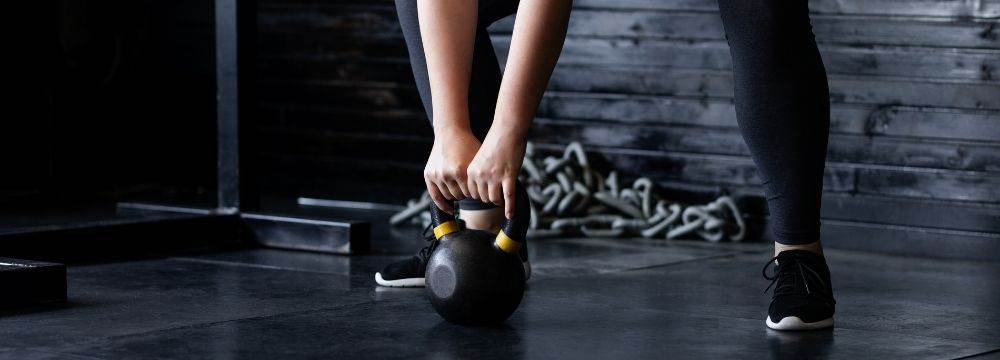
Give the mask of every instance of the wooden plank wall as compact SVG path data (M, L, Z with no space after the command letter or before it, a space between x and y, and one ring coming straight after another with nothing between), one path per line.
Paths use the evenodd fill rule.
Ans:
M832 120L823 212L823 232L829 246L916 255L986 259L1000 259L1000 9L1000 0L811 0L812 21L830 79ZM737 129L732 97L731 61L714 0L576 0L564 51L538 114L531 139L549 149L557 149L574 140L580 141L597 157L629 176L651 176L680 199L727 192L737 195L751 214L765 214L756 171ZM265 123L267 166L278 175L267 178L270 191L286 194L397 202L421 191L420 171L433 139L413 83L392 2L365 0L269 1L260 4L261 113ZM508 18L490 27L499 56L505 58L513 22Z

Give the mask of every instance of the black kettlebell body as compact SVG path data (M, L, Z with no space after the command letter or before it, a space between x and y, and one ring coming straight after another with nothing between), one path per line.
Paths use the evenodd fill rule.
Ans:
M443 238L428 263L425 278L430 300L437 312L448 321L459 324L478 325L496 324L504 321L516 310L521 301L525 283L523 265L516 254L508 254L494 245L496 234L487 231L471 229L465 229Z
M447 321L465 325L491 325L503 322L516 310L522 299L525 287L525 275L521 260L517 254L526 234L530 213L530 204L525 191L518 185L514 217L505 221L499 234L481 230L459 228L452 215L443 212L432 203L431 209L436 237L440 243L428 261L425 278L428 296L435 310Z

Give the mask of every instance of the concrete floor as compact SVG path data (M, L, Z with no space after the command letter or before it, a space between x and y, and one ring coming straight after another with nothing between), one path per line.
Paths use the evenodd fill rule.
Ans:
M503 328L464 328L441 321L425 299L423 289L395 289L374 287L373 272L404 255L342 257L290 251L252 249L221 253L182 254L153 259L70 267L68 275L70 302L62 306L0 312L0 358L363 358L654 358L880 358L922 359L995 358L1000 354L1000 264L904 258L839 251L828 251L838 305L835 330L786 334L765 329L763 321L769 296L761 295L768 282L759 273L771 250L764 244L719 244L622 239L548 239L530 243L535 271L521 307ZM409 253L422 244L414 243L389 247L398 254Z

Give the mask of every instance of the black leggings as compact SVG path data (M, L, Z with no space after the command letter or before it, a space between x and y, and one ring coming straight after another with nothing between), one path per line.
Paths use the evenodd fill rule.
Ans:
M719 0L719 6L733 61L736 112L740 129L758 169L771 215L776 241L783 244L804 244L819 240L819 215L829 123L829 101L825 70L812 33L806 0ZM501 78L501 71L486 28L490 24L517 11L517 1L501 0L480 0L478 22L469 92L471 128L476 137L483 139L491 124ZM403 35L407 44L416 84L429 119L433 117L426 63L419 31L416 0L395 0ZM460 209L486 209L495 205L476 201L464 200L459 202Z

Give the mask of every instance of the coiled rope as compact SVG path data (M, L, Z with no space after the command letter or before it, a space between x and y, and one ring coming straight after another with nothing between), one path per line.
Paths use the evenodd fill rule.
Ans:
M746 227L740 210L730 196L721 196L709 203L701 205L686 205L661 198L656 192L655 185L649 178L641 177L634 181L630 187L621 187L617 172L611 171L606 177L592 169L582 145L577 142L570 143L564 150L562 157L547 156L543 158L537 155L533 144L528 142L519 180L527 187L532 211L528 236L536 238L581 235L591 237L617 237L636 236L672 239L696 237L707 241L716 242L724 240L740 241L744 238ZM426 191L419 197L408 201L406 208L389 219L392 226L407 223L426 225L431 221L427 210L431 201Z

